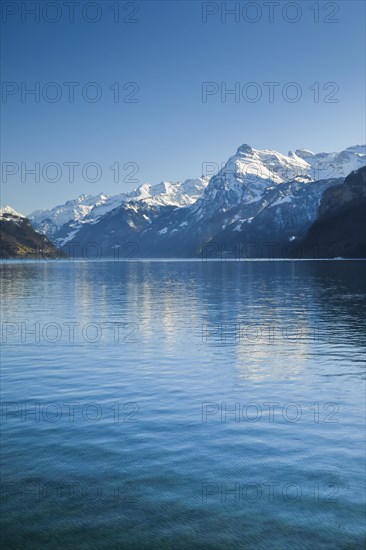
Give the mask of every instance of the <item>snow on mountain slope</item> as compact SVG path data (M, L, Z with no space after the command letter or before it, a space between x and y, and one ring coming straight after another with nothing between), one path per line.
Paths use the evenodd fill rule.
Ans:
M357 145L349 147L343 151L330 153L319 153L315 154L310 151L303 149L296 150L295 153L290 152L289 155L295 155L303 160L309 165L308 174L315 180L330 178L346 177L352 171L358 169L366 164L366 145Z
M196 202L195 209L198 216L203 217L215 211L225 211L242 202L249 202L254 201L261 197L266 188L274 184L279 184L297 177L308 179L308 163L296 155L286 156L271 150L258 150L251 148L248 144L244 144L237 149L236 154L229 158L225 165L210 181L201 198Z
M160 182L162 183L152 186L146 184L137 189L138 194L131 198L131 200L144 200L146 204L157 206L174 206L178 207L187 206L193 204L201 195L208 183L208 178L199 178L195 179L190 179L186 180L182 183Z
M323 192L329 187L341 183L343 179L339 178L316 181L299 181L296 177L293 181L269 185L256 200L242 201L228 209L198 209L196 204L190 207L178 209L158 218L153 225L147 227L140 236L141 252L143 252L143 245L150 255L196 256L201 254L204 243L213 242L229 249L238 242L245 244L251 243L265 255L265 242L275 241L284 245L290 242L296 242L304 236L308 228L315 219Z
M84 194L75 199L67 201L65 204L56 206L54 208L46 210L39 210L32 212L29 216L30 221L35 229L40 232L47 235L49 238L53 238L59 229L66 223L70 222L71 220L77 222L85 218L93 208L102 206L106 201L108 197L102 193L95 196Z
M194 206L197 218L205 218L219 212L224 212L241 203L248 203L258 201L268 187L289 181L308 182L334 178L345 177L349 172L358 168L366 163L366 146L351 147L339 153L323 153L315 154L306 150L298 150L294 153L290 151L287 156L272 150L256 150L245 143L237 149L236 154L231 157L217 175L213 176L201 197Z
M14 209L8 205L7 205L4 207L0 208L0 219L4 218L5 219L10 217L19 218L25 218L25 216L21 214Z
M48 210L39 210L32 213L29 217L33 226L40 232L53 239L58 245L62 246L72 239L83 224L94 224L104 215L127 202L143 201L147 205L151 207L160 206L170 206L181 207L193 204L202 193L208 182L208 178L188 179L182 183L162 182L156 185L144 184L129 193L122 193L109 197L102 193L96 196L84 195Z

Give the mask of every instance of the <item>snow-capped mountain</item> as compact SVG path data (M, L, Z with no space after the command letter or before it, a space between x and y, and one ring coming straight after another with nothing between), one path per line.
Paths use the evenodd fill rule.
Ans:
M208 183L208 178L202 177L203 178L192 179L188 179L181 183L179 182L175 183L163 181L159 184L152 186L148 184L141 185L137 190L129 194L129 200L138 201L143 200L147 204L154 206L172 206L179 207L188 206L194 203L201 195Z
M262 196L265 189L273 185L290 181L307 182L344 177L350 172L366 164L366 146L359 146L351 147L340 153L321 153L317 154L304 150L290 151L287 156L272 150L257 150L245 144L238 148L236 154L231 157L217 175L213 176L203 195L196 203L197 215L203 216L216 211L224 211L240 203L254 202Z
M86 218L93 209L102 209L108 199L107 195L101 193L95 196L82 194L75 199L67 201L65 204L57 206L48 210L36 210L29 215L30 221L35 229L53 239L62 226L70 221L79 222ZM101 210L101 215L105 214L108 210L106 207L105 210ZM116 208L117 202L111 206ZM121 197L120 201L124 200Z
M330 178L345 177L352 171L364 166L366 162L366 145L357 145L349 147L345 150L338 153L319 153L315 154L310 151L303 149L299 149L295 151L294 155L304 160L310 167L309 175L315 180ZM291 151L289 155L293 154Z
M25 216L14 209L8 205L4 207L0 208L0 219L17 218L25 218Z
M279 184L296 178L302 181L312 181L310 173L310 166L306 161L295 155L286 156L271 150L258 150L251 148L248 144L244 144L237 149L235 155L231 156L222 169L215 175L211 179L201 198L197 202L194 209L196 218L204 218L211 215L215 212L224 212L239 204L254 202L260 198L266 189L274 184Z
M102 193L96 196L84 195L48 210L40 210L32 212L29 217L34 228L38 231L46 235L59 245L63 245L74 237L84 224L94 224L104 215L125 203L132 201L137 202L143 201L145 205L152 207L161 206L170 206L181 207L193 204L202 193L208 182L208 178L203 177L195 179L188 179L182 183L162 182L156 185L144 184L129 193L122 193L109 197Z
M304 236L316 217L322 195L327 188L342 182L342 178L315 181L299 181L295 179L289 182L268 185L255 199L243 200L227 208L220 207L216 209L201 204L201 199L190 208L180 209L158 218L153 226L147 227L140 239L147 251L152 250L151 254L171 255L175 251L178 256L196 256L202 253L207 243L216 243L220 249L231 250L237 245L253 247L249 252L262 258L268 251L268 243L275 241L280 248L292 242L295 246ZM216 194L217 205L223 204Z
M122 248L126 242L137 242L141 256L195 256L200 254L205 242L219 241L230 249L230 243L238 242L244 245L253 242L263 248L264 243L274 238L279 245L300 242L315 219L324 190L341 183L348 173L366 164L366 146L353 146L337 153L313 153L305 149L298 149L285 155L272 150L257 150L244 143L228 160L221 170L208 181L204 178L177 183L165 182L152 186L145 184L129 193L108 197L102 194L95 197L80 197L52 210L33 213L31 217L34 226L49 235L56 244L63 247L72 246L75 254L75 245L79 246L79 253L88 242L99 243L104 255L111 255L113 250Z
M163 250L165 254L170 254L174 247L185 255L197 255L205 242L214 240L224 243L230 248L229 243L235 241L246 243L261 240L262 244L265 240L276 239L282 243L300 241L308 228L315 219L322 195L326 188L341 182L345 171L356 169L366 163L366 147L356 146L339 153L325 153L315 154L305 150L290 152L287 156L272 150L257 150L244 143L216 175L212 177L201 197L189 208L178 210L157 220L153 227L147 228L143 237L148 241L148 248Z

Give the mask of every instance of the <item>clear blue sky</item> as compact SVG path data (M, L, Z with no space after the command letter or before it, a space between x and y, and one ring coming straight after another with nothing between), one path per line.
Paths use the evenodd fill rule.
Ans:
M41 90L46 83L55 82L62 88L61 101L54 103L44 100L41 95L39 104L30 96L22 103L20 91L3 99L2 161L18 163L20 171L2 183L2 204L9 204L24 213L56 205L82 193L95 194L101 191L111 194L127 191L139 184L122 181L133 169L122 169L127 162L138 163L138 183L157 183L163 179L175 181L201 175L203 162L223 163L243 142L258 148L271 148L287 154L289 149L306 148L315 151L334 151L365 142L365 53L365 3L360 1L319 2L319 22L315 24L314 2L298 1L301 10L299 21L291 23L287 20L299 17L292 7L283 13L285 1L274 7L274 21L270 23L269 10L262 1L256 14L246 1L240 3L239 22L228 14L226 22L221 21L220 2L204 6L198 1L138 2L138 13L121 2L120 23L113 22L112 1L100 1L100 20L94 23L83 20L80 8L86 3L82 0L75 10L75 23L68 22L69 14L62 3L60 21L49 23L56 13L50 9L37 24L32 15L8 14L2 25L2 81L32 86L39 81ZM38 161L42 169L48 162L57 162L63 170L60 181L53 183L45 181L41 173L39 184L29 175L21 182L21 162L30 168ZM238 82L241 94L239 103L230 95L222 103L219 92L202 101L202 82L216 82L230 89ZM138 83L137 103L115 103L108 87L119 81L122 97L133 91L132 87L122 90L126 82ZM100 181L91 184L82 177L81 168L87 162L97 162L103 171ZM88 82L96 82L102 91L102 98L95 104L83 99L80 89ZM294 103L283 100L282 89L289 82L296 82L302 89L302 99ZM244 87L249 81L258 83L263 95L257 103L250 102L256 89ZM74 103L70 103L65 82L79 82ZM78 162L81 166L75 168L75 181L70 183L65 162ZM263 86L263 82L278 82L273 102L268 101L268 87ZM116 184L109 166L117 162L121 165L120 181ZM316 82L320 84L320 102L314 102L314 91L308 88ZM335 82L340 90L333 96L328 95L336 88L321 89L326 82ZM202 10L217 10L217 14L207 15L207 22L202 21ZM336 104L323 102L327 95L339 100ZM20 4L35 5L30 1L11 3L21 10ZM56 89L47 88L45 97L51 97ZM122 18L137 19L137 23L123 23ZM92 18L96 14L91 7L86 17ZM326 23L323 19L338 19L338 23ZM47 177L52 178L54 173L51 168ZM225 2L229 9L235 2ZM92 178L94 173L91 169L87 177Z

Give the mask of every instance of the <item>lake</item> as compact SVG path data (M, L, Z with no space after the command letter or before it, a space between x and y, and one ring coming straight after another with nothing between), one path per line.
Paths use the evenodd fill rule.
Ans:
M2 295L2 547L18 549L228 549L362 549L365 541L365 262L359 261L248 261L244 262L150 261L18 261L1 263Z

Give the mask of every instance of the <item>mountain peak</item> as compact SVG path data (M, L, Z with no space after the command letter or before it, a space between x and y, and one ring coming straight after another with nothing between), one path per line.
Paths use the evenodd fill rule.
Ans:
M295 155L305 160L309 158L314 157L315 155L312 151L305 149L298 149L295 151Z
M253 150L250 145L246 144L241 144L243 145L239 146L236 153L237 155L242 154L252 154L253 152Z
M2 208L0 208L0 218L4 216L5 215L10 215L14 217L23 218L25 218L25 216L18 212L10 206L8 205L7 205Z

